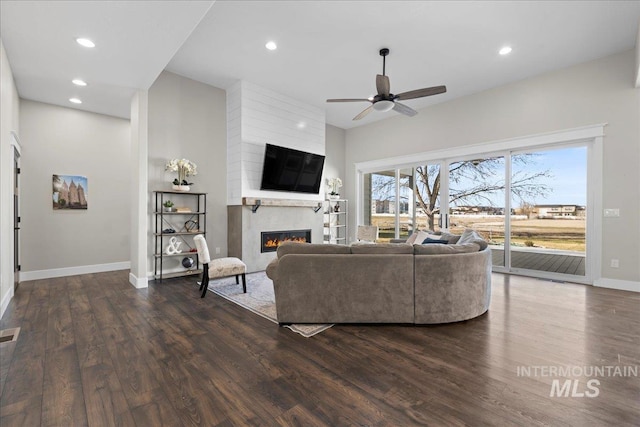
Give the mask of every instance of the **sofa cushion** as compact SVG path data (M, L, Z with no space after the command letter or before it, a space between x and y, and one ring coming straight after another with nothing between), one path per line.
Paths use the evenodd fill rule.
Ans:
M481 235L474 230L470 229L465 229L465 230L456 244L476 243L480 246L480 250L484 250L489 244L483 239Z
M381 244L369 245L355 246L351 246L351 253L354 254L413 254L413 246L409 244L405 243L385 243Z
M344 245L330 244L316 244L292 242L286 242L278 247L277 252L278 258L288 254L350 254L350 248Z
M465 244L436 244L418 245L414 245L414 254L418 255L453 254L470 253L480 251L480 246L476 243L467 243Z

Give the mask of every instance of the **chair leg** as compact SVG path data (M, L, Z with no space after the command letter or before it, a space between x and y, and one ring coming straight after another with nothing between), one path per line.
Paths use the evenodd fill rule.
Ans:
M239 284L239 275L235 275L236 284Z
M245 273L242 273L242 281L243 289L243 293L246 293L246 277Z
M201 298L204 298L206 294L208 287L209 279L208 268L208 264L203 264L203 274L201 286L200 287L201 292L202 290Z

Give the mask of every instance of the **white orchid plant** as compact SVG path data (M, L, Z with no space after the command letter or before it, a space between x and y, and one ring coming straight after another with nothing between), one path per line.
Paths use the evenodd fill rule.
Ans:
M192 185L193 183L187 181L187 177L192 176L197 174L197 165L194 163L186 159L173 159L168 161L165 168L165 171L178 172L178 178L174 179L173 184L176 185Z
M342 181L340 178L334 177L336 178L327 178L326 181L328 187L329 187L330 191L329 195L339 195L338 189L342 187Z

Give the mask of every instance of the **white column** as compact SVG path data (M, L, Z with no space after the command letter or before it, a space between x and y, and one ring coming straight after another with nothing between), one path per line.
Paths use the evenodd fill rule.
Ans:
M148 286L147 249L148 215L147 209L149 196L148 187L148 90L139 90L133 97L131 105L131 148L132 152L131 161L132 166L131 175L131 266L129 278L130 283L137 288L144 288Z

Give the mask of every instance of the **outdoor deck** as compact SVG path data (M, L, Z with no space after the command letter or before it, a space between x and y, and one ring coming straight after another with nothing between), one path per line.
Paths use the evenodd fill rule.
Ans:
M585 255L574 255L559 251L557 254L550 251L539 251L522 248L512 248L511 253L511 267L518 268L567 274L585 276ZM497 247L492 247L493 265L504 265L504 250Z

